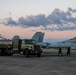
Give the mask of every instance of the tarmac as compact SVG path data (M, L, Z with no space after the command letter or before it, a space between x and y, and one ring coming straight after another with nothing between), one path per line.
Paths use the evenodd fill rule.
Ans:
M71 54L70 56L66 56L66 50L64 50L62 51L63 55L62 56L58 56L58 50L48 49L43 49L43 52L41 57L33 56L28 57L30 58L26 58L25 56L17 54L15 54L12 56L0 56L0 75L76 75L76 50L71 50Z

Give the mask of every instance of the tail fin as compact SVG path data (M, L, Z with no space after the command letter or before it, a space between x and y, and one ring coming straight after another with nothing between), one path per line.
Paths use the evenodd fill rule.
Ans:
M20 39L20 36L16 35L11 39L13 40Z
M34 40L39 43L39 42L43 42L44 34L45 33L40 32L36 32L32 38Z

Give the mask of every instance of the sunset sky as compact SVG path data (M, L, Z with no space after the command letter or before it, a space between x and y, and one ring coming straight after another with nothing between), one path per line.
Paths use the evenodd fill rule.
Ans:
M11 39L14 35L18 35L22 38L31 38L34 34L36 32L44 32L45 34L44 40L49 39L57 39L72 38L76 36L76 0L0 0L0 34L1 34L7 38Z

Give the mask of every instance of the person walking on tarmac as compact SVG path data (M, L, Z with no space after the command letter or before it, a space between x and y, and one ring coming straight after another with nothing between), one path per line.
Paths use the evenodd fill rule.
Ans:
M62 56L62 51L60 47L59 49L58 56Z
M70 46L67 51L67 56L70 56Z

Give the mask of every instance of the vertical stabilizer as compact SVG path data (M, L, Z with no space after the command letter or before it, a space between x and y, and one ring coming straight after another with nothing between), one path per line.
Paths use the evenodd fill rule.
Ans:
M16 35L11 39L13 40L20 39L20 36Z
M40 32L36 32L32 38L34 40L39 43L43 42L44 34L45 33Z

